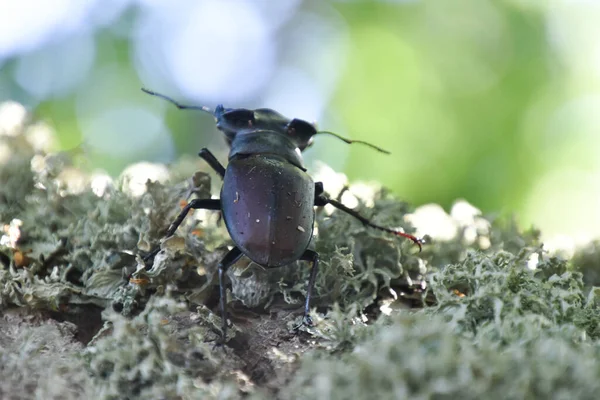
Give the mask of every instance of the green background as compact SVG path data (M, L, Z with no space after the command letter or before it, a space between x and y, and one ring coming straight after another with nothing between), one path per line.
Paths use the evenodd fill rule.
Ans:
M317 138L316 145L305 153L309 164L320 159L353 180L378 181L412 204L439 203L448 210L456 199L465 199L486 212L516 213L525 228L534 223L551 239L558 234L570 235L576 241L600 235L600 137L600 85L599 6L592 2L506 0L383 1L299 2L270 37L277 42L273 69L291 65L311 79L317 88L327 87L320 127L356 139L368 140L393 152L387 157L360 146L347 146L331 138ZM143 14L140 7L131 3L109 24L93 29L95 56L88 74L68 91L35 99L15 79L21 58L44 51L46 44L11 55L0 62L0 99L18 100L35 111L35 117L47 121L58 134L58 149L84 148L86 168L104 170L115 177L130 163L145 160L171 163L180 155L194 156L202 146L209 146L224 160L227 148L207 115L180 112L138 91L146 85L185 101L179 90L166 84L154 88L155 81L140 76L143 69L132 54L133 30ZM89 148L83 139L78 111L83 96L100 109L107 105L138 103L166 120L175 152L162 152L160 143L144 142L139 151L126 154ZM266 103L260 88L251 95L230 106L265 106L278 109L278 104ZM269 89L284 92L290 90L284 81ZM322 27L333 30L334 34L320 36ZM144 128L131 121L130 132ZM324 76L336 76L334 83L324 81Z

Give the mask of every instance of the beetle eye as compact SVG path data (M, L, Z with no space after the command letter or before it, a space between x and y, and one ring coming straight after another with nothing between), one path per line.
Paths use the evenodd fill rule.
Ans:
M222 117L227 123L233 126L242 128L245 127L253 127L255 120L254 112L252 110L244 109L234 109L224 113Z
M307 140L315 134L316 130L314 126L308 122L300 119L292 119L287 126L288 134L295 136L304 140Z
M316 134L316 130L315 126L308 122L300 119L292 119L287 125L287 133L294 141L300 150L303 150L310 145L311 140L313 135Z

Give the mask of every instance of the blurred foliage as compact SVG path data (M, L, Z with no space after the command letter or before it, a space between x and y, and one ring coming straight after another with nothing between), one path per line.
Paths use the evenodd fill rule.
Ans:
M507 2L461 1L452 3L425 1L406 7L380 2L371 3L368 9L360 3L350 3L339 8L351 28L351 47L348 63L336 100L353 137L371 137L394 150L393 158L380 160L355 148L346 166L351 177L361 176L382 182L417 203L434 201L448 207L458 198L464 197L487 210L519 210L523 199L539 171L523 141L527 138L521 131L520 126L530 104L549 81L550 75L546 68L549 56L544 31L543 15L525 12ZM366 157L368 165L378 165L377 169L364 169Z
M244 6L261 14L262 27L250 17L222 40L223 60L234 59L237 74L221 88L224 98L203 100L211 105L226 98L239 100L228 106L267 106L302 117L301 110L316 109L321 127L386 146L394 154L386 158L358 146L346 149L340 143L319 138L315 148L306 153L309 160L322 159L355 179L376 180L415 205L431 202L448 207L458 198L464 198L486 211L517 212L524 227L533 222L553 235L561 233L588 240L599 233L597 224L588 224L590 217L600 218L599 210L587 215L579 210L598 204L600 165L595 161L598 147L596 110L598 105L597 62L593 58L599 8L592 2L558 2L461 0L452 2L429 1L409 2L367 1L327 2L292 2L275 6L253 1ZM196 47L184 51L196 65L181 66L190 76L175 75L167 56L183 42L186 12L213 12L217 3L182 2L170 9L152 3L136 5L123 1L108 18L100 8L88 18L94 21L88 48L76 40L76 34L44 39L39 49L23 49L0 62L0 99L13 99L34 108L38 117L48 120L57 131L59 149L84 148L86 169L102 168L115 177L131 162L142 160L171 162L183 154L192 155L206 145L225 158L224 144L206 115L182 112L143 95L138 89L146 85L185 101L185 94L192 95L201 76L220 64L219 48L210 41L221 33L194 38L200 49L215 49L212 54L196 54ZM255 61L235 50L239 40L244 49L266 45L275 52L273 57ZM271 75L249 94L250 77L258 70ZM268 30L268 43L247 43L258 28ZM90 64L89 71L73 74L78 80L70 84L69 71L79 64ZM244 94L232 95L236 86L244 86ZM223 12L225 23L238 14ZM68 83L69 90L47 89ZM49 87L38 89L29 87L37 82ZM191 102L202 102L202 95L196 94ZM107 111L119 109L124 113L117 116ZM273 19L279 8L284 18ZM107 25L97 24L102 19L113 21ZM51 70L38 69L46 62ZM174 41L165 47L164 38Z

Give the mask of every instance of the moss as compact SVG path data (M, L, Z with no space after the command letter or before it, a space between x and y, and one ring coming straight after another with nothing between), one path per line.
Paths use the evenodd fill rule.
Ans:
M573 270L580 272L583 276L584 284L589 288L595 286L600 286L600 240L595 240L586 245L578 250L573 257L569 266Z
M70 323L60 323L50 320L36 312L8 312L4 310L0 323L0 398L8 400L39 398L44 399L72 399L91 398L93 391L92 382L86 371L85 361L79 356L83 346L75 341L76 326Z
M341 399L364 398L391 399L397 398L440 399L521 399L526 398L553 399L564 398L595 399L600 386L598 381L600 348L597 343L580 343L572 340L572 330L547 330L549 325L540 323L536 318L524 317L512 321L511 327L518 339L502 344L484 332L472 338L458 333L440 316L419 313L394 316L387 326L375 325L372 334L357 342L352 350L333 357L326 352L314 353L305 358L291 384L282 391L282 398L307 399Z
M185 306L165 297L154 296L142 313L131 319L114 314L108 315L105 327L86 349L85 356L94 384L95 398L109 399L138 398L177 398L186 399L215 397L220 393L230 392L237 395L238 390L248 390L243 387L245 378L242 373L231 368L232 360L227 360L227 354L219 351L213 351L213 346L207 342L207 338L214 342L217 336L204 326L195 323L202 315L188 312Z
M216 213L197 212L189 216L174 238L164 241L149 270L140 257L157 245L188 195L208 198L212 184L207 173L192 174L189 161L173 166L171 182L146 182L141 196L130 193L127 178L111 182L102 192L92 190L91 175L73 165L67 154L37 154L22 135L0 140L12 149L11 158L0 167L0 222L4 227L0 244L0 311L29 314L52 326L51 319L76 322L75 332L57 329L47 336L54 343L72 343L74 333L82 344L64 345L64 364L39 352L18 352L39 334L40 325L20 324L17 330L22 337L8 336L0 349L4 362L3 393L49 393L45 381L35 382L43 366L57 376L55 390L70 396L91 395L95 398L273 398L403 398L591 398L598 389L600 324L598 242L579 250L571 260L545 253L538 230L520 231L514 219L485 217L462 201L448 215L438 207L413 208L375 187L357 203L360 212L381 224L429 234L422 254L409 242L369 228L344 213L325 209L317 210L318 235L312 244L322 258L314 293L313 327L299 327L309 270L303 261L271 271L242 260L227 273L232 284L227 294L232 323L227 347L215 347L221 324L218 303L217 265L232 244ZM57 346L34 339L43 349ZM435 231L439 225L447 227L444 234Z

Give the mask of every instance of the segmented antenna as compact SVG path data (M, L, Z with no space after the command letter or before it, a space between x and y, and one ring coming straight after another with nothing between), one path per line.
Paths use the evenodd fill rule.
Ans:
M196 106L184 105L165 95L143 88L141 88L142 91L150 95L158 97L163 99L171 103L181 110L197 110L205 112L210 114L214 116L214 111L210 108L206 106Z
M334 136L348 144L356 143L365 145L385 154L391 154L390 152L384 149L367 142L359 140L353 140L345 138L333 132L327 131L317 131L316 134L326 134Z
M197 110L205 112L210 114L214 116L215 112L210 107L204 106L198 106L184 105L171 98L167 96L150 90L145 88L140 89L146 93L153 96L161 98L171 103L181 110ZM343 141L348 144L356 143L365 145L374 149L379 152L386 154L391 154L390 152L384 149L367 142L359 140L353 140L345 138L333 132L327 131L317 131L316 134L326 134L331 135Z

